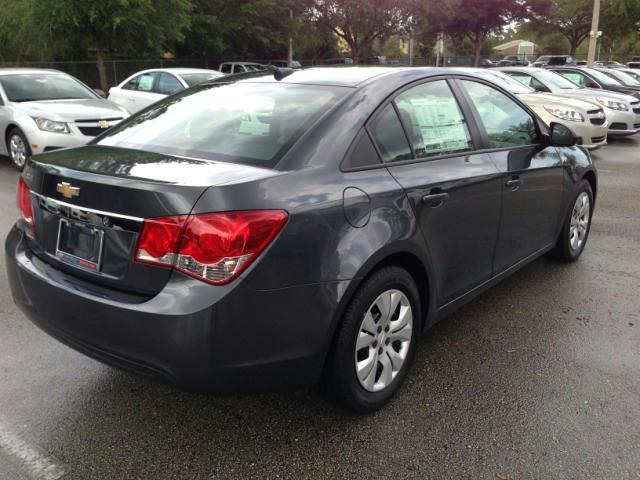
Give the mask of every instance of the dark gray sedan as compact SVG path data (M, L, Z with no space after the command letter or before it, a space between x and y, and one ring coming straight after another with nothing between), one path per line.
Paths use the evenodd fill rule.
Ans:
M264 72L212 81L176 94L138 113L84 147L38 155L29 160L18 186L21 218L6 240L7 267L14 300L32 321L62 342L101 361L192 388L216 392L250 391L321 384L345 407L365 413L381 407L402 385L423 332L455 309L548 251L564 261L575 261L585 248L596 196L596 172L588 153L577 145L574 133L562 124L547 126L525 105L498 86L460 71L422 68L329 68Z

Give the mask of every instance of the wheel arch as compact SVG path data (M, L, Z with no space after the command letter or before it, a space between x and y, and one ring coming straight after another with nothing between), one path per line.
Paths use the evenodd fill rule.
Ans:
M436 291L433 279L431 265L427 258L412 243L394 248L385 248L373 255L361 268L356 277L352 279L335 312L330 333L324 351L325 356L323 362L324 367L331 356L331 352L335 342L335 338L344 313L351 300L360 287L373 273L386 266L394 265L406 269L414 280L420 294L421 322L421 331L423 332L435 322L437 309Z

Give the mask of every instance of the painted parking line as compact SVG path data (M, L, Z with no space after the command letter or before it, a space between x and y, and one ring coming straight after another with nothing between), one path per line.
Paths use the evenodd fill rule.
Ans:
M52 457L41 453L35 448L27 443L14 433L0 420L0 451L9 455L20 461L26 468L31 477L37 480L60 480L66 473L63 467Z

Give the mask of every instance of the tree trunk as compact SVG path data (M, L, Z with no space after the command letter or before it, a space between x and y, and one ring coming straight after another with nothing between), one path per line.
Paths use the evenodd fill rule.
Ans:
M99 73L100 88L107 94L109 89L109 84L107 74L105 61L104 56L104 50L100 43L96 41L96 56L98 73Z
M359 45L356 43L350 43L349 45L353 62L354 65L359 63L359 53L360 55L359 49Z
M474 65L476 68L480 66L480 62L481 52L483 44L483 39L481 35L476 35L475 40L474 38L475 48L475 54Z

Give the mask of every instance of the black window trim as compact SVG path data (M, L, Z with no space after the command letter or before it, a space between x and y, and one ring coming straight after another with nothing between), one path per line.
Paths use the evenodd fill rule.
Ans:
M450 158L510 150L517 150L529 148L537 145L542 147L544 135L548 135L546 126L534 111L527 105L519 100L512 94L501 87L483 79L473 76L456 73L454 74L441 74L416 80L399 88L378 105L374 111L366 121L363 128L369 136L378 155L380 163L359 167L347 167L348 158L361 136L360 132L355 136L340 164L340 171L347 173L419 163L443 160ZM472 138L473 146L472 150L428 157L413 158L408 160L389 162L383 161L377 144L369 128L371 124L384 110L387 105L394 101L396 97L405 91L418 85L444 79L448 83L469 128L469 132ZM488 134L483 139L478 122L479 116L476 111L477 118L473 113L475 109L466 95L465 91L458 85L458 80L466 80L475 81L496 89L513 100L534 118L537 132L541 143L511 147L493 148L489 147ZM401 124L410 147L413 151L411 144L408 140L406 130L396 110L396 114Z
M384 101L380 103L374 112L365 124L365 128L373 142L374 146L380 157L382 159L378 146L370 130L371 125L384 111L387 105L391 103L405 135L405 138L411 150L413 159L388 162L382 161L381 165L375 165L357 168L359 170L412 164L416 163L429 162L468 155L476 154L481 141L480 132L476 125L467 108L456 94L456 92L452 87L451 80L459 76L458 74L450 75L443 74L420 79L405 85L394 92ZM469 150L425 157L416 157L404 124L395 104L395 99L401 94L408 90L423 84L429 83L443 80L447 83L459 107L469 131L473 147ZM356 169L345 169L345 171L351 171ZM471 77L461 76L463 78L469 78Z

